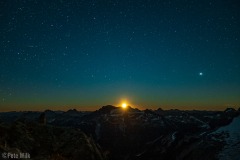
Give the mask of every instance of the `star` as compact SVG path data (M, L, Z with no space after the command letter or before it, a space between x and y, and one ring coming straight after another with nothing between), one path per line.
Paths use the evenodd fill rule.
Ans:
M199 72L199 76L203 76L203 73L201 72Z

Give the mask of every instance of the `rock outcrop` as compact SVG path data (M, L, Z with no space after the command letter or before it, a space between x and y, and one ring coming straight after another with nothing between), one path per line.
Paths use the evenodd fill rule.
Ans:
M102 160L104 159L100 149L95 143L93 139L85 135L84 133L77 129L73 129L60 127L56 127L45 125L40 125L36 123L30 123L28 124L20 122L16 122L10 125L4 124L0 124L0 152L9 152L18 154L21 153L29 153L32 159L58 160L69 160L67 159L76 160Z
M39 121L38 119L39 124L44 124L45 126L46 122L46 116L44 111L43 114L42 112L40 116L39 117Z

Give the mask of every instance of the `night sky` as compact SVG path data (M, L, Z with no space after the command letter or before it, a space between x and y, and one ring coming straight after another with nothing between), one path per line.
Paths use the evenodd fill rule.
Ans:
M240 108L240 2L236 0L140 0L21 0L1 0L0 7L0 111L25 110L66 110L73 108L80 110L95 110L106 104L118 105L123 101L134 107L143 108L162 108L222 110L229 106Z

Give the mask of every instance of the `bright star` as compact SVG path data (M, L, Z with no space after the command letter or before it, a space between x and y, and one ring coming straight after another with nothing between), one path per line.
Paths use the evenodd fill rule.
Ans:
M203 76L203 73L201 72L198 74L201 76Z

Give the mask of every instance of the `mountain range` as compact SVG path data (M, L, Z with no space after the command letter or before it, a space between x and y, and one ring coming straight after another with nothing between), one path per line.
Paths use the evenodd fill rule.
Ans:
M193 110L189 111L173 109L169 110L164 110L160 108L156 110L140 110L129 106L125 109L110 105L106 105L95 111L91 112L77 111L75 108L67 111L55 111L47 110L43 112L35 112L31 111L21 112L0 112L0 153L20 153L22 152L31 154L31 159L61 160L64 159L83 159L99 160L103 159L114 160L184 160L240 159L240 154L238 154L240 149L240 109L236 110L232 108L228 108L224 111L203 111Z

